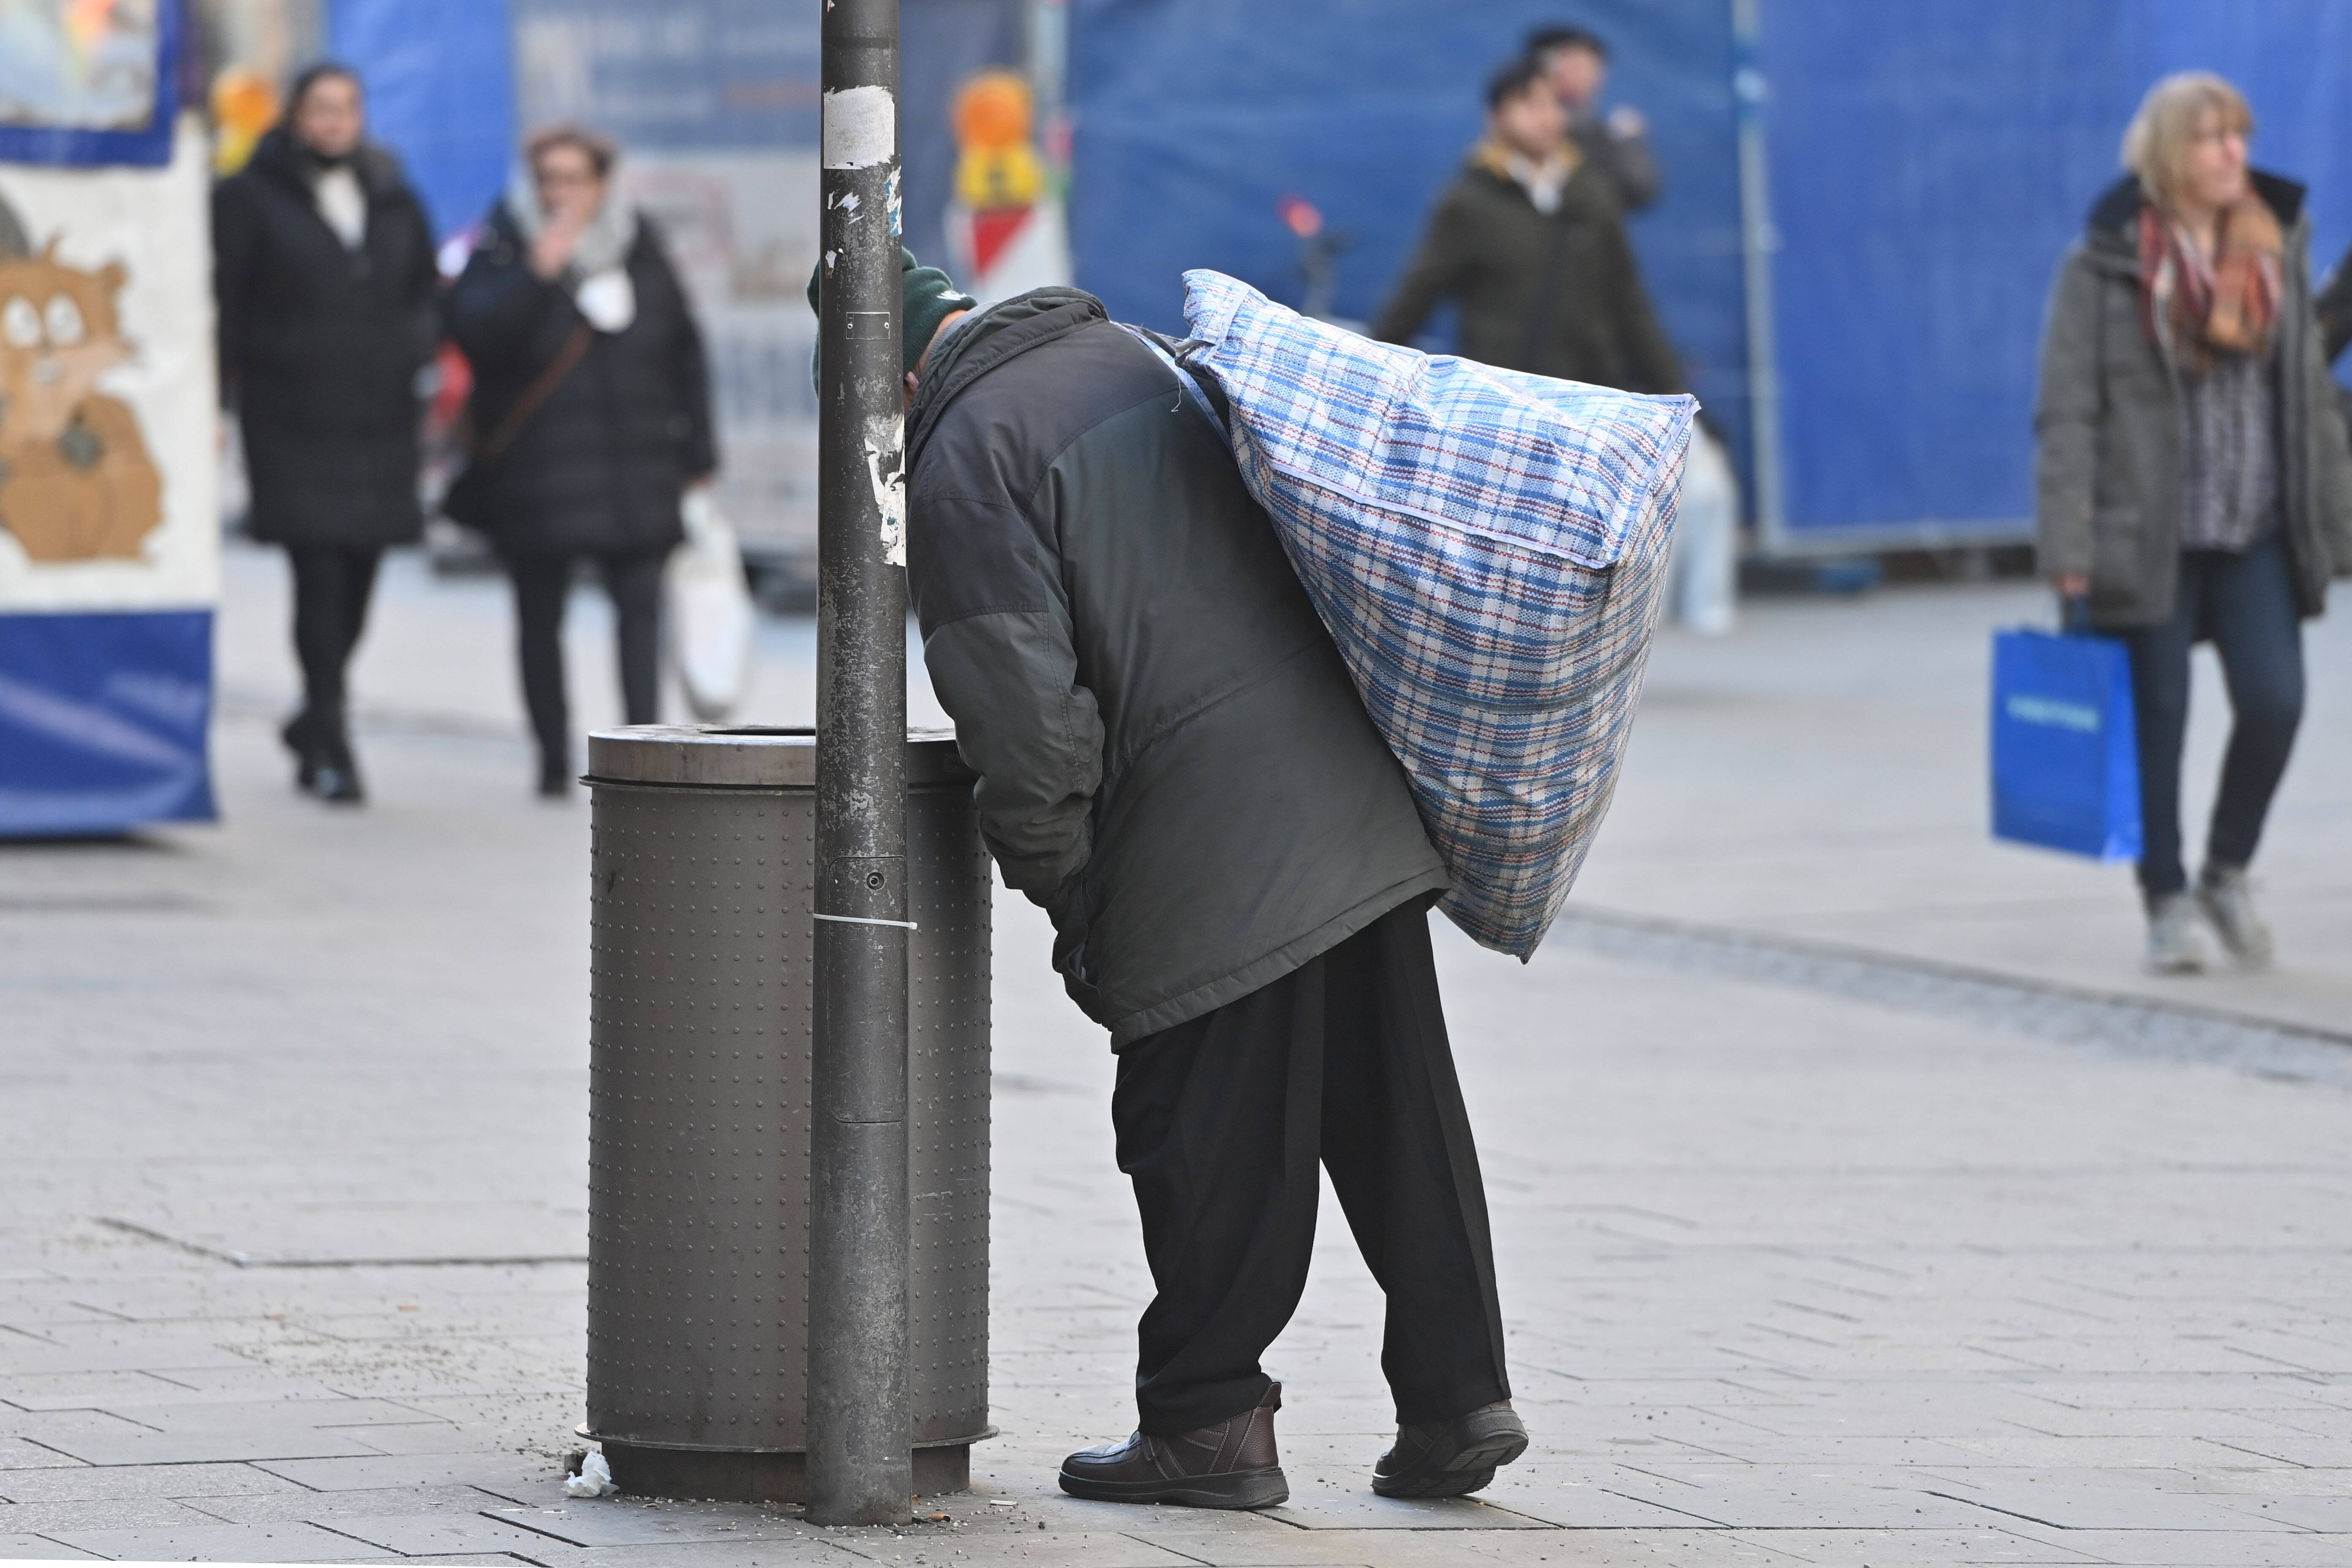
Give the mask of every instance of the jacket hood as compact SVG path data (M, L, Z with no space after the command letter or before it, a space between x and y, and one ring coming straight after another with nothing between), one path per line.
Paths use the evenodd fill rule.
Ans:
M247 166L309 197L312 189L311 168L294 142L289 128L282 121L265 133L256 145ZM397 158L388 150L372 142L362 142L355 151L349 164L372 201L399 190L405 182Z
M2092 205L2086 226L2089 239L2113 242L2119 238L2137 251L2137 238L2132 230L2139 212L2149 202L2136 175L2126 174L2108 187ZM2273 212L2283 231L2292 230L2300 217L2306 187L2300 183L2260 170L2249 170L2251 184Z
M940 357L924 374L908 420L905 471L911 476L930 434L946 407L968 387L992 370L1024 353L1109 317L1099 299L1075 288L1047 286L986 308L940 344Z

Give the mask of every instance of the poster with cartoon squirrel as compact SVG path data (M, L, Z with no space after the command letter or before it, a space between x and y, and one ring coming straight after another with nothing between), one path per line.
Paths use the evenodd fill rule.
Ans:
M168 165L50 166L0 159L0 614L103 613L209 607L217 598L223 530L219 496L223 455L214 338L205 146L201 123L184 114Z
M32 563L140 558L145 539L163 521L163 481L131 405L100 390L101 376L133 358L134 348L121 331L117 301L129 276L120 261L79 268L58 260L55 237L33 254L24 245L22 226L0 216L0 522Z

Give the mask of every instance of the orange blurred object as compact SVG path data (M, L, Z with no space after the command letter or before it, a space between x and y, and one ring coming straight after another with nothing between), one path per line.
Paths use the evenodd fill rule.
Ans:
M249 158L257 142L279 117L280 104L278 89L265 76L246 68L228 68L215 76L209 91L209 106L216 134L213 161L215 173L226 175L241 168Z
M1033 117L1033 101L1028 83L1019 75L1012 71L997 70L980 73L965 84L954 104L952 121L957 140L965 150L1001 150L1024 145L1030 140Z

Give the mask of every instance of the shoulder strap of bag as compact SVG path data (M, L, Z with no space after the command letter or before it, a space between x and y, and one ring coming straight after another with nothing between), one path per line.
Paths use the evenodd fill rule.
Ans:
M1154 330L1123 322L1118 324L1150 347L1175 370L1201 409L1224 435L1230 432L1232 418L1229 400L1213 374L1193 363L1194 358L1210 346L1207 340L1197 338L1180 340Z
M477 445L472 454L473 461L485 465L496 462L546 399L579 363L593 342L593 330L585 321L578 322L556 356L536 376L486 438Z

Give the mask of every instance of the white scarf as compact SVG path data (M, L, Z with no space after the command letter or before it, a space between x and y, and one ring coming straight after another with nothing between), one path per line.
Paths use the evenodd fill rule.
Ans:
M634 320L635 298L625 263L638 234L639 217L635 207L608 185L606 198L579 235L562 279L570 284L575 304L595 330L610 334L625 331ZM547 220L528 171L519 169L510 183L506 202L526 247L534 244L544 231Z

